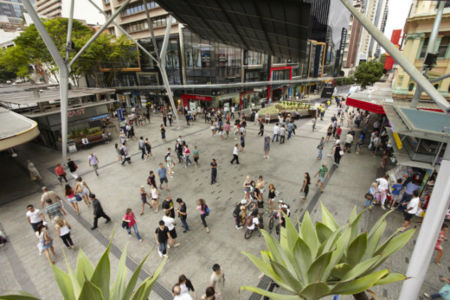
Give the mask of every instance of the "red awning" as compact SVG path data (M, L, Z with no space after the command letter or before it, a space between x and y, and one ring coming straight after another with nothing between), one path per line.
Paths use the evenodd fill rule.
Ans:
M380 114L385 114L384 110L382 106L382 105L377 104L368 102L367 101L359 100L353 98L347 97L346 101L346 105L351 106L358 108L375 113Z

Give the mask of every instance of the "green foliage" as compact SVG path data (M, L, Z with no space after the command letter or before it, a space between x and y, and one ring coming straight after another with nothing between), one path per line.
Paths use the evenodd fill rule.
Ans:
M356 79L356 82L361 85L362 88L364 88L368 85L371 85L379 80L383 75L383 70L384 66L381 63L374 60L372 60L368 62L363 62L359 64L354 75Z
M279 243L267 232L262 230L268 251L261 251L261 258L245 252L244 253L260 271L269 277L288 293L280 294L269 292L255 287L245 286L241 288L267 296L275 300L312 300L335 294L357 294L365 291L375 285L381 285L388 284L406 279L403 274L391 273L389 269L376 270L380 265L389 257L406 245L414 233L414 229L401 233L397 231L381 243L381 239L386 227L385 219L389 212L382 216L375 224L369 233L360 231L359 222L364 211L358 214L355 207L351 213L348 221L344 226L339 226L330 212L322 205L322 222L318 222L314 225L307 211L297 231L290 218L286 217L286 228L281 228Z
M99 36L86 50L71 67L71 76L76 85L79 78L84 75L93 76L98 85L99 84L95 74L101 63L110 64L115 61L120 61L121 66L137 59L137 53L132 43L124 37L116 38L114 36L104 33ZM52 73L58 69L34 25L29 25L15 40L15 46L0 52L0 70L5 69L16 74L17 76L24 77L29 74L28 64L33 64L39 66L46 66ZM44 25L53 41L63 57L65 57L68 19L64 18L57 18L49 20L44 20ZM70 54L70 60L79 51L94 34L94 30L76 20L73 20L72 38L73 46L73 50ZM129 50L134 48L134 52Z
M336 79L336 85L340 86L343 85L350 85L354 83L355 82L355 78L352 76L348 76L350 77L343 77Z
M96 266L92 264L81 249L79 250L76 269L73 271L66 259L67 273L63 271L54 265L52 265L56 282L60 290L64 300L127 300L131 299L140 300L144 300L149 297L151 290L159 275L167 259L165 258L152 276L147 278L136 288L139 275L143 265L148 257L148 255L144 258L132 275L128 283L126 282L128 270L126 266L127 249L125 248L122 253L119 262L115 279L111 287L110 284L110 261L109 256L111 243L110 243ZM16 295L0 295L0 299L5 300L39 300L39 299L23 292Z
M26 54L23 49L15 47L9 47L0 51L0 80L3 81L14 79L17 77L26 77L29 72L29 62Z

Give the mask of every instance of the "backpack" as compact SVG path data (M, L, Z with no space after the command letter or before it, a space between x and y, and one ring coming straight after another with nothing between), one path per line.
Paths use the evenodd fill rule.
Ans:
M205 210L206 216L209 216L210 210L208 206L207 205Z
M123 148L120 149L120 153L123 157L125 154L125 153L123 149Z
M246 219L245 224L246 222L246 226L248 226L248 227L252 225L253 223L253 216L248 216Z
M241 204L239 203L238 203L233 211L233 217L238 217L240 212L240 208Z

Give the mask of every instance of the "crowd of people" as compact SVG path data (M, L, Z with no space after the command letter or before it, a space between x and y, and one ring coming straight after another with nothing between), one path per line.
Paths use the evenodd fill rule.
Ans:
M180 247L184 242L184 238L179 236L176 224L179 219L184 234L192 230L188 222L188 206L181 196L172 198L169 183L181 167L188 168L197 168L208 160L211 174L210 185L217 184L219 164L215 158L201 160L199 145L190 146L184 137L180 135L174 140L173 149L166 139L166 127L173 125L174 114L170 108L163 108L161 112L162 122L159 126L162 141L167 147L164 157L157 157L152 154L152 147L149 138L142 136L136 138L133 126L142 126L141 117L136 111L132 112L133 116L127 119L126 126L122 127L115 148L118 159L122 166L131 165L131 154L128 145L131 140L136 140L142 161L156 160L159 167L155 170L150 170L146 179L147 185L136 185L140 200L139 215L144 215L146 206L158 216L159 222L155 229L153 238L157 246L157 254L162 257L168 256L170 249ZM328 143L332 143L331 151L327 156L331 158L335 167L339 167L341 158L353 151L359 155L368 142L367 149L374 155L383 153L381 165L386 167L388 161L383 162L384 156L392 157L392 146L382 125L385 120L381 119L372 120L370 114L346 107L342 102L337 102L337 113L331 117L325 136L321 137L317 149L317 160L322 161L316 174L304 172L298 184L299 190L298 200L307 202L312 178L317 178L315 184L322 194L330 174L330 168L325 161L323 153ZM279 235L280 228L285 226L285 216L290 216L290 205L280 198L280 194L273 183L267 183L262 174L255 178L247 175L242 186L242 199L235 204L233 212L235 227L238 231L245 226L250 233L264 227L264 216L266 216L269 227L273 225ZM67 220L62 198L56 192L43 187L40 210L30 204L27 208L27 218L39 241L38 248L54 264L56 255L49 227L52 223L55 228L55 234L60 237L65 246L71 250L75 247L71 237L71 226ZM203 114L206 124L210 125L212 139L218 136L223 140L234 139L231 164L240 164L240 155L245 152L247 128L250 116L233 109L229 112L219 109L185 112L187 123L197 120ZM64 197L78 216L85 207L93 214L92 230L98 228L98 218L104 218L107 224L112 219L106 214L100 202L87 183L79 176L77 164L68 157L67 168L75 183L73 187L66 176L66 169L59 162L54 169L59 184L64 185ZM410 227L411 215L416 213L416 206L417 191L408 186L409 182L401 182L391 185L387 183L387 178L383 177L374 181L365 197L364 206L371 208L378 202L384 210L388 206L406 211L404 229ZM297 126L293 117L288 114L280 114L274 126L272 135L265 130L265 118L257 114L253 118L263 142L264 159L269 159L271 145L277 143L281 145L286 144L296 133ZM214 264L209 286L201 299L223 299L223 292L225 281L224 273L218 264ZM180 275L178 282L172 288L174 299L183 300L196 299L196 292L192 283L185 275ZM144 240L138 229L138 221L131 205L127 204L122 219L122 227L130 237L133 233L140 243ZM210 233L207 219L212 212L205 199L199 198L196 203L199 219L206 233ZM99 168L100 161L95 153L90 152L87 163L99 177ZM326 106L320 106L312 122L314 132L318 120L323 120ZM38 177L37 169L32 164L30 172L32 176ZM393 195L392 201L386 202L388 193ZM348 130L344 129L346 119ZM404 192L400 198L399 190ZM84 202L83 208L78 204Z

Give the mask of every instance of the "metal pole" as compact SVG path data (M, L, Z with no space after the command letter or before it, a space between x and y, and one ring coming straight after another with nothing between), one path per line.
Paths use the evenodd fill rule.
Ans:
M436 241L445 217L447 213L450 200L450 184L447 183L450 176L450 147L448 143L443 158L424 219L412 254L406 275L409 279L404 281L399 298L399 300L405 300L418 299L421 288L423 283L432 258Z
M109 25L123 9L127 6L130 1L131 0L126 0L126 2L122 4L122 5L106 22L88 41L71 60L68 66L70 69L70 67L83 53L97 38Z
M443 97L412 63L407 60L401 53L384 35L381 31L377 28L364 16L347 0L340 0L343 5L351 12L372 36L393 58L405 71L407 73L415 80L438 106L446 113L450 113L450 105L447 100Z
M71 48L71 41L73 22L74 4L74 0L71 0L70 4L70 8L68 24L67 32L66 45L66 52L65 61L68 62Z
M161 52L159 58L160 62L158 64L162 77L163 82L174 114L175 114L178 127L180 126L179 117L178 112L173 99L173 95L170 86L166 70L166 56L169 40L170 32L172 25L172 17L170 14L167 19L166 29L162 46Z
M154 47L154 51L157 57L159 52L157 45L154 33L152 21L151 20L149 11L147 5L147 0L145 0L143 1L146 14L147 21L149 29L151 34L152 42Z
M158 60L149 52L136 40L127 32L124 28L114 21L112 21L112 25L113 24L126 36L133 42L146 54L156 63L158 63ZM106 17L107 17L106 13L98 6L97 7L96 3L91 0L88 1L101 13Z
M432 30L429 39L426 52L424 59L425 63L425 57L430 53L435 53L435 49L436 39L439 32L439 27L441 22L443 11L444 10L446 1L440 1L438 5L438 8L436 16ZM422 93L422 88L419 86L417 86L412 100L410 104L411 109L412 108L416 108L420 99L420 97ZM422 73L425 77L427 70L427 68L424 62L422 68Z
M68 126L67 121L68 90L68 76L69 74L67 66L64 61L61 55L53 41L47 31L44 25L39 17L30 1L31 0L24 0L23 3L28 13L33 21L36 28L50 53L52 57L59 69L60 93L61 124L62 155L62 161L65 162L67 157L67 130Z

